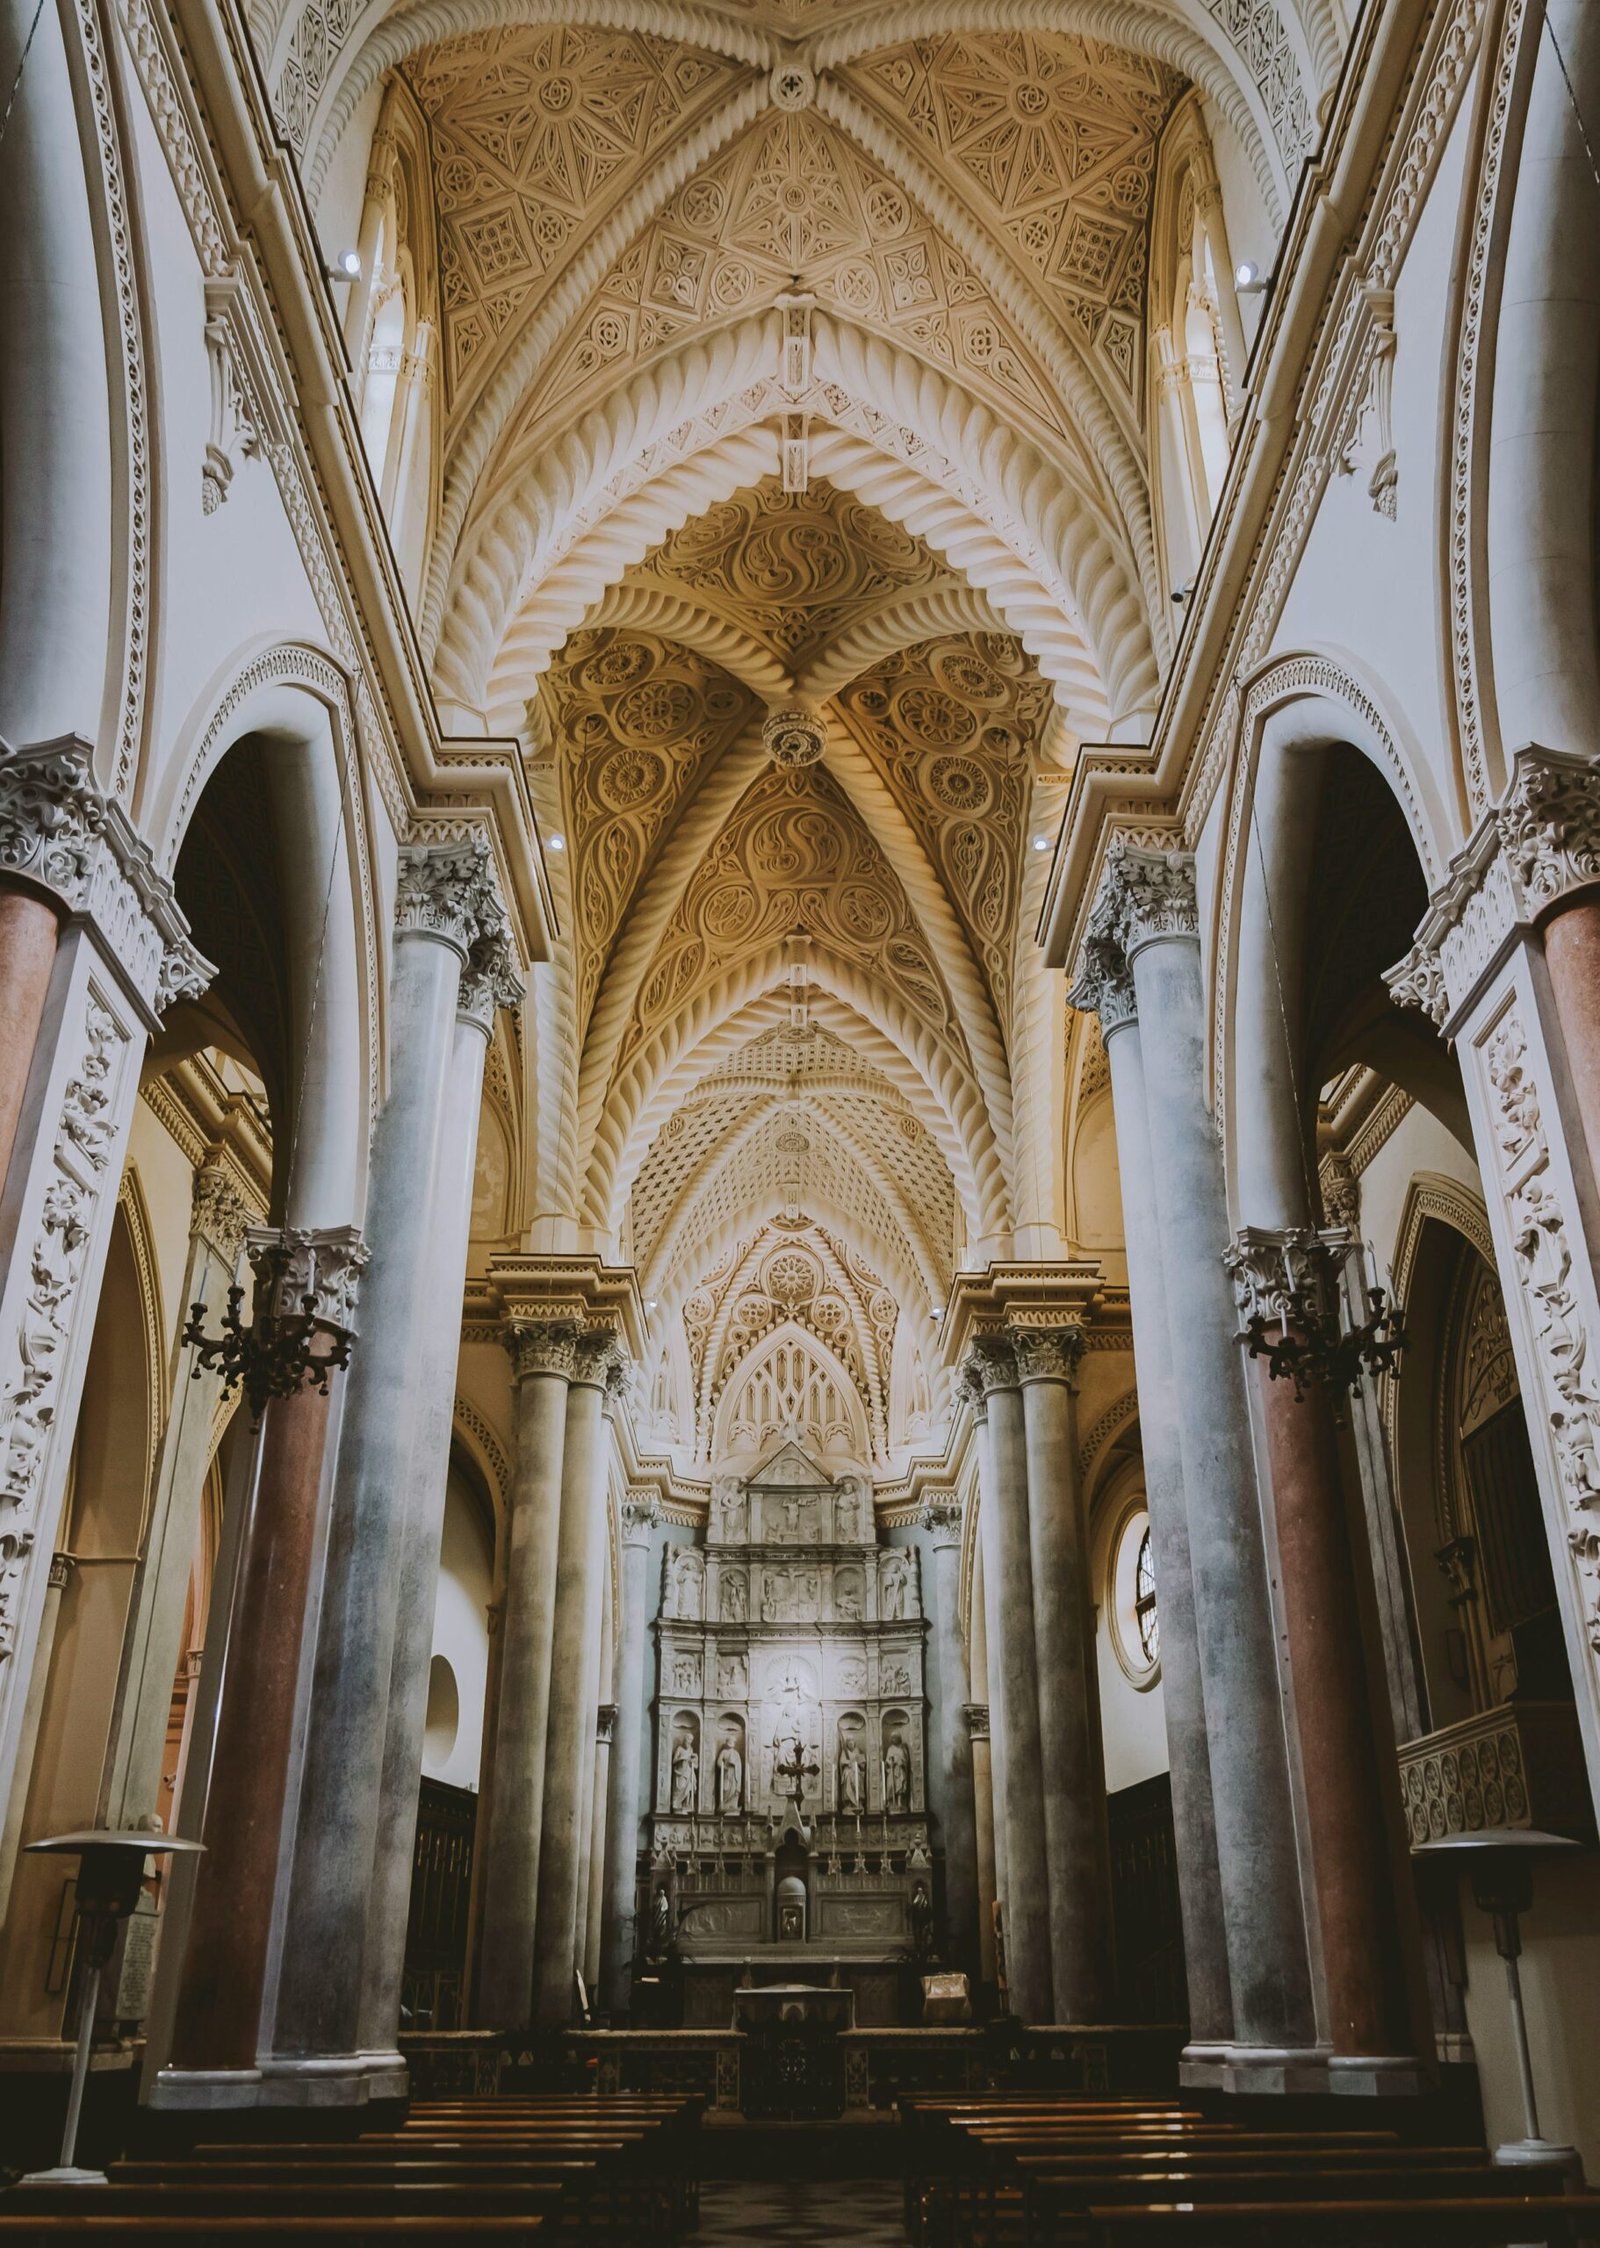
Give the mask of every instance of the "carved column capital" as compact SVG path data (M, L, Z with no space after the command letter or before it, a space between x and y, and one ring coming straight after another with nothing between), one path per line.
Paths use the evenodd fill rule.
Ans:
M974 1340L962 1360L959 1379L967 1385L966 1395L972 1396L973 1384L985 1403L996 1391L1016 1389L1018 1382L1017 1363L1009 1338L998 1335L981 1335Z
M1291 1318L1290 1297L1300 1295L1321 1309L1334 1309L1337 1291L1337 1252L1348 1244L1341 1228L1322 1233L1310 1228L1271 1229L1242 1228L1224 1253L1224 1263L1232 1279L1242 1332L1251 1320L1260 1316L1269 1327L1287 1328Z
M988 1741L990 1737L990 1709L988 1703L967 1703L962 1706L962 1715L972 1739Z
M1016 1363L1018 1380L1023 1384L1038 1380L1059 1380L1075 1385L1077 1371L1087 1342L1081 1323L1067 1322L1040 1328L1011 1325L1005 1332Z
M1169 938L1197 936L1199 924L1194 855L1181 849L1153 850L1118 841L1107 858L1101 889L1125 957L1129 962L1147 944Z
M139 1003L150 1027L171 1004L203 993L216 971L190 942L188 924L165 877L122 806L96 785L90 744L69 736L0 755L0 872L47 896L63 915L89 921Z
M462 972L457 1015L482 1030L486 1037L492 1035L495 1015L501 1007L516 1008L523 998L524 984L507 928L502 927L474 943Z
M575 1363L572 1379L577 1385L597 1387L603 1391L608 1405L624 1394L631 1375L631 1364L615 1334L609 1328L594 1328L579 1331L574 1339Z
M513 1377L516 1383L533 1376L548 1376L571 1380L576 1369L576 1345L580 1329L575 1321L567 1319L516 1322L509 1328L505 1340L513 1364Z
M616 1722L619 1714L617 1704L600 1704L596 1712L596 1745L609 1746L613 1739Z
M659 1491L652 1485L630 1485L622 1496L619 1508L621 1538L624 1547L641 1548L647 1546L651 1533L662 1517Z
M961 1538L964 1515L964 1508L960 1494L951 1486L940 1486L929 1490L924 1496L919 1517L920 1526L928 1532L935 1548L958 1545Z
M480 831L407 843L400 848L394 922L398 935L420 934L453 946L467 965L477 947L494 945L505 938L506 916L490 846Z
M1069 1004L1081 1011L1098 1015L1103 1040L1138 1020L1132 973L1120 945L1108 930L1091 927L1080 952L1073 983L1068 993Z
M1359 1238L1361 1227L1361 1194L1360 1179L1348 1157L1337 1152L1324 1155L1319 1168L1319 1185L1325 1218L1329 1226L1348 1232L1354 1238Z
M253 1215L227 1165L212 1159L195 1172L192 1191L192 1232L201 1236L225 1265L235 1267Z
M245 1233L245 1246L256 1280L255 1316L297 1317L308 1309L313 1317L354 1334L359 1279L371 1256L358 1228L347 1226L317 1229L249 1226Z
M1499 836L1530 917L1546 909L1566 893L1600 881L1600 771L1589 759L1553 753L1532 745L1516 754L1511 782L1494 818Z

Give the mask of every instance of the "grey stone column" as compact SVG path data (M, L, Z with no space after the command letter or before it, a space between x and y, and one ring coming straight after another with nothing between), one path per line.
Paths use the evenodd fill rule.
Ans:
M992 1984L997 1974L992 1910L997 1894L995 1851L996 1828L990 1754L990 1712L987 1704L966 1704L961 1713L970 1741L975 1850L979 1970L983 1980Z
M506 1575L488 1824L482 1840L486 1869L478 1967L477 2022L491 2028L521 2028L531 2020L535 1920L556 1596L556 1564L569 1383L576 1364L577 1324L565 1319L519 1325L510 1336L516 1386L516 1456L506 1539Z
M587 1657L602 1516L603 1404L607 1374L618 1346L608 1331L583 1333L576 1346L577 1361L568 1396L556 1572L556 1599L542 1812L534 1964L534 2021L542 2026L566 2027L572 2016L585 1767L592 1773L593 1709L592 1666Z
M101 1821L110 1828L132 1828L154 1811L167 1749L167 1730L181 1648L184 1614L199 1536L202 1504L222 1383L220 1373L200 1367L192 1349L180 1344L176 1354L169 1417L162 1436L151 1509L123 1652L100 1808ZM214 1156L194 1174L189 1252L184 1277L183 1310L202 1302L213 1325L238 1271L252 1214L227 1163Z
M610 1479L606 1468L610 1455L612 1424L627 1386L629 1366L619 1347L607 1363L602 1438L582 1660L587 1694L589 1754L580 1758L579 1857L574 1930L574 1956L592 1990L587 1964L590 1953L588 1917L593 1870L593 1847L596 1828L596 1784L600 1768L596 1750L599 1708L610 1703L613 1682L605 1662L610 1624Z
M613 2022L624 2020L630 2009L636 1935L639 1772L645 1722L649 1615L648 1555L651 1533L660 1516L659 1496L652 1486L634 1486L625 1493L621 1507L622 1573L620 1630L615 1683L617 1712L610 1755L601 1962L605 2004Z
M437 1205L463 970L479 934L504 918L485 845L477 842L402 849L389 1014L391 1085L373 1135L366 1218L372 1260L363 1285L361 1330L347 1383L331 1505L282 1961L269 2064L281 2097L298 2097L287 2081L298 2076L326 2097L360 2098L404 2093L406 2076L392 2057L368 2067L362 2044L369 1909L380 1827L400 1611L411 1554L410 1505L415 1461L427 1439L426 1384L438 1365ZM448 1293L452 1317L458 1317L459 1275Z
M1294 2065L1309 2054L1315 2031L1283 1714L1260 1506L1231 1285L1222 1260L1230 1239L1220 1149L1205 1098L1206 1009L1192 856L1120 847L1111 856L1096 913L1098 934L1114 936L1133 974L1144 1066L1151 1177L1161 1238L1172 1379L1186 1499L1198 1645L1209 1731L1216 1836L1233 2013L1229 2082L1295 2089Z
M403 1498L405 1518L379 1824L370 1894L361 2040L365 2053L398 2059L397 2047L430 1670L460 1344L461 1306L467 1259L485 1062L498 1008L518 1002L522 989L503 927L481 932L463 974L441 1132L435 1191L428 1316L414 1407L416 1418Z
M1160 1230L1147 1122L1144 1066L1131 977L1119 952L1092 944L1071 997L1075 1005L1098 1012L1110 1070L1120 1171L1138 1390L1139 1424L1157 1589L1162 1698L1170 1768L1175 1842L1190 2014L1190 2042L1183 2059L1186 2083L1216 2082L1232 2032L1227 1948L1218 1865L1207 1721L1200 1661Z
M584 1947L583 1959L585 1982L595 2006L600 2003L600 1986L607 1828L609 1809L609 1772L617 1714L615 1703L601 1703L596 1711L593 1794L587 1872Z
M1038 1666L1043 1817L1048 1871L1054 2021L1088 2023L1109 2019L1113 1993L1109 1844L1087 1534L1077 1461L1075 1374L1085 1344L1081 1326L1071 1323L1042 1329L1016 1326L1008 1331L1021 1385L1026 1438L1035 1641Z
M920 1519L932 1546L932 1599L930 1604L935 1677L932 1778L934 1797L943 1828L945 1917L947 1942L954 1964L975 1974L978 1962L978 1878L971 1743L963 1713L968 1684L962 1650L959 1613L959 1579L963 1508L955 1490L941 1487L925 1496Z
M982 1484L979 1525L994 1624L989 1643L991 1698L1001 1705L1003 1757L997 1783L996 1820L1004 1824L1005 1889L1002 1910L1012 2011L1027 2021L1048 2021L1052 2002L1048 1872L1044 1826L1039 1810L1043 1789L1024 1417L1013 1351L1000 1337L981 1336L963 1363L963 1374L981 1384L986 1404L987 1440L980 1453Z

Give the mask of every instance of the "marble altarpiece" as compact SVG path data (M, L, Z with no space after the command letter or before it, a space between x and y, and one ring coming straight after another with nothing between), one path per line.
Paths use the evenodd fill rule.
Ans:
M900 1959L912 1942L917 1908L929 1893L932 1868L925 1787L924 1620L917 1550L878 1544L869 1480L856 1474L830 1479L795 1445L787 1444L751 1478L715 1477L705 1545L671 1545L663 1553L650 1852L653 1925L670 1920L685 1963L755 1959L757 1966Z

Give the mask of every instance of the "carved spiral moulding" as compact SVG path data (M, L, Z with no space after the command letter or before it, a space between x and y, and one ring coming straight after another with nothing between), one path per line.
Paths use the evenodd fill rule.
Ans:
M763 746L774 763L787 769L804 768L819 762L823 756L826 737L823 722L817 714L800 707L788 707L772 713L763 725L762 736Z

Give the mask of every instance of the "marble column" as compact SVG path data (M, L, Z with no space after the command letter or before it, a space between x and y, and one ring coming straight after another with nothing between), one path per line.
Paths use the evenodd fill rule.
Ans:
M640 1763L645 1729L649 1615L648 1557L651 1533L660 1518L660 1497L651 1485L630 1486L621 1503L621 1609L616 1670L616 1717L609 1764L605 1886L601 1954L604 2001L613 2024L625 2020L630 2011L636 1935Z
M363 1286L362 1325L347 1383L330 1509L285 1925L286 1933L271 2040L274 2099L360 2099L404 2093L405 2072L381 2052L370 2065L362 2044L368 1918L382 1812L391 1697L408 1545L408 1493L425 1422L424 1385L437 1355L436 1212L445 1153L441 1141L455 1052L462 973L480 933L499 926L502 912L486 844L473 841L407 846L401 852L388 1015L390 1082L373 1136L365 1220L373 1258ZM451 1290L451 1316L458 1317L459 1292Z
M1163 1278L1205 1708L1208 1712L1213 1803L1233 2017L1228 2080L1238 2088L1291 2089L1323 2081L1313 2050L1315 2027L1275 1636L1253 1450L1231 1288L1223 1262L1229 1230L1220 1148L1205 1097L1206 1002L1192 856L1116 847L1095 909L1097 936L1114 938L1132 971L1144 1068L1151 1177L1164 1257Z
M569 1382L575 1370L579 1327L570 1319L518 1324L509 1337L515 1380L516 1454L506 1535L506 1576L488 1822L480 1844L487 1862L479 1949L476 2018L480 2026L506 2029L524 2027L531 2020L535 1917L556 1598L557 1552Z
M578 1338L576 1367L568 1393L556 1569L556 1597L542 1810L534 1964L534 2021L544 2027L566 2027L572 2018L585 1764L592 1766L593 1713L588 1652L595 1577L600 1557L603 1490L603 1405L607 1375L618 1347L609 1331L589 1330Z
M1374 1707L1349 1509L1338 1452L1331 1396L1316 1380L1298 1396L1293 1380L1271 1380L1264 1362L1256 1368L1266 1438L1281 1592L1319 1936L1323 2000L1336 2068L1352 2088L1406 2092L1420 2087L1407 1999L1407 1965L1395 1903L1402 1866L1390 1858L1394 1746ZM1242 1327L1259 1315L1271 1341L1284 1333L1293 1293L1327 1303L1339 1299L1334 1257L1310 1229L1244 1229L1229 1257Z
M212 972L188 941L186 921L121 805L97 787L90 743L70 737L0 754L0 858L12 893L29 892L60 928L50 945L42 921L18 908L11 925L22 951L13 963L0 947L5 1101L13 1120L3 1196L5 1236L14 1247L0 1271L0 1379L6 1406L0 1437L0 1804L28 1777L20 1761L36 1650L68 1484L83 1382L146 1041L174 1000L199 996ZM37 998L48 950L43 1006Z
M968 1686L960 1629L959 1589L963 1509L957 1492L942 1486L925 1496L920 1517L932 1549L932 1598L930 1604L934 1674L932 1789L942 1828L944 1867L945 1942L953 1964L976 1976L978 1969L978 1875L971 1737L963 1714Z
M169 1414L161 1439L149 1520L125 1640L99 1815L108 1827L132 1828L155 1809L167 1748L167 1728L180 1656L185 1611L200 1535L201 1512L222 1388L220 1373L202 1368L191 1346L178 1346ZM190 1241L181 1306L206 1305L208 1323L213 1326L237 1273L251 1214L230 1166L215 1153L194 1175Z
M966 1704L961 1713L970 1740L978 1929L978 1963L981 1979L992 1987L996 1978L996 1955L992 1912L997 1894L995 1851L996 1828L990 1754L990 1712L987 1704Z
M1138 1394L1139 1427L1157 1588L1161 1675L1191 2030L1183 2062L1186 2083L1217 2082L1232 2028L1227 1949L1217 1853L1209 1741L1199 1651L1161 1238L1147 1124L1144 1066L1131 977L1119 951L1091 944L1072 995L1073 1004L1098 1013L1110 1071L1123 1206Z
M314 1387L268 1402L261 1423L225 1631L207 1628L222 1663L201 1834L206 1853L197 1876L172 2039L170 2069L208 2104L254 2087L284 1804L293 1744L303 1631L315 1563L330 1397ZM269 1305L281 1316L293 1316L312 1294L319 1316L347 1329L357 1326L357 1287L367 1255L354 1228L329 1230L251 1228L246 1241L257 1273L256 1316ZM163 2070L156 2102L162 2105L172 2078Z
M1002 1911L1012 2011L1026 2021L1047 2021L1052 2003L1048 1871L1044 1828L1039 1808L1043 1790L1024 1416L1014 1356L1008 1344L996 1336L983 1336L963 1361L964 1375L982 1386L988 1437L980 1452L981 1498L979 1525L993 1624L989 1641L991 1697L1001 1705L1002 1735L996 1818L1004 1824L1005 1887Z
M587 1895L583 1971L593 2007L600 2005L601 1957L605 1883L606 1831L609 1808L609 1773L617 1713L615 1703L601 1703L596 1714L594 1781L587 1877Z
M433 1636L461 1334L461 1302L466 1270L485 1060L498 1009L519 1002L521 986L505 929L480 930L463 974L439 1144L430 1261L430 1328L423 1341L406 1482L395 1494L405 1513L379 1821L369 1905L361 2045L363 2052L399 2058L397 2046Z
M1035 1640L1038 1665L1043 1816L1049 1884L1054 2021L1090 2023L1110 2018L1113 1996L1109 1839L1086 1521L1077 1461L1075 1375L1084 1345L1082 1326L1071 1323L1045 1328L1014 1326L1007 1332L1019 1373L1025 1420Z

